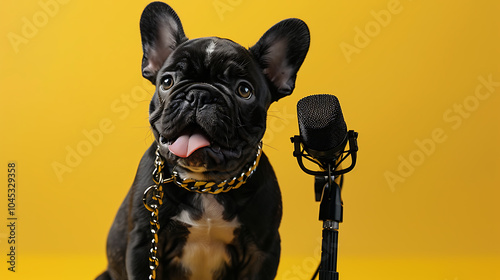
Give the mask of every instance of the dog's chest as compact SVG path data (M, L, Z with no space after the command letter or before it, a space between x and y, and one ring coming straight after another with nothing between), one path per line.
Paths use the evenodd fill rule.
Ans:
M224 266L224 264L229 262L229 257L226 246L234 240L234 230L240 225L236 218L230 221L223 220L223 215L224 207L215 199L214 195L208 194L197 194L196 198L201 206L202 214L201 218L194 219L188 211L184 210L178 215L174 217L174 219L187 225L189 232L181 257L177 259L190 276L190 279L214 279L214 275Z

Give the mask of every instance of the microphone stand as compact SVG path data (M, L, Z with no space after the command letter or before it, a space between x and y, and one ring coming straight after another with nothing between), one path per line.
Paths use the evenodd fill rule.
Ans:
M338 235L339 223L341 223L343 219L343 207L340 193L340 186L333 180L333 176L331 174L331 164L328 164L328 171L329 175L326 179L326 183L323 189L323 194L321 198L319 214L319 220L323 221L322 238L322 246L321 261L319 269L319 280L338 280L339 276L337 269L338 243ZM316 182L321 179L325 180L325 178L320 178L316 177Z
M341 196L342 175L353 169L356 163L358 147L357 142L358 133L354 131L349 130L346 138L349 142L349 150L348 152L351 156L351 165L347 168L340 170L334 170L340 163L335 163L335 161L329 161L326 165L328 171L313 171L306 168L301 160L305 153L301 148L302 141L300 136L295 136L290 139L294 145L294 152L293 154L302 170L308 174L315 176L315 197L316 201L320 201L319 220L323 221L322 238L322 249L320 265L312 278L314 280L319 272L319 280L339 280L339 275L337 268L338 246L338 235L339 225L343 220L343 206ZM334 180L335 176L340 176L339 184ZM330 154L330 150L324 154Z

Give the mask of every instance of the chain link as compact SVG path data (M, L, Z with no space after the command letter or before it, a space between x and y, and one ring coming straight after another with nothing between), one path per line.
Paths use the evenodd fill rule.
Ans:
M171 182L171 180L163 181L163 174L164 162L159 152L159 149L156 150L155 167L153 174L153 180L155 184L148 187L144 193L143 200L144 205L149 212L150 210L150 230L153 236L151 242L151 246L149 254L149 265L150 271L149 280L156 280L156 272L159 265L158 252L158 241L159 239L158 234L160 229L159 216L159 209L163 203L163 198L164 194L163 189L163 184ZM152 202L148 205L148 198L150 191L151 193Z

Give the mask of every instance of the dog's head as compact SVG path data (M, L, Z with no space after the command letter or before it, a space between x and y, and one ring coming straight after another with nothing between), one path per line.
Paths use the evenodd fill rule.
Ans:
M267 31L253 47L247 49L231 40L213 37L188 40L184 33L182 25L176 13L166 3L154 2L146 7L141 17L140 25L143 50L142 75L157 87L150 105L150 122L155 139L160 148L160 152L182 177L200 180L221 181L238 174L247 163L254 160L258 145L265 132L267 111L271 103L291 94L294 88L296 76L309 48L309 31L305 23L297 19L288 19L280 22Z

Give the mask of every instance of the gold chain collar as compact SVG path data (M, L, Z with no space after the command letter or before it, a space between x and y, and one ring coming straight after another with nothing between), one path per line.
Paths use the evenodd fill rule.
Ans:
M233 189L237 189L246 183L247 179L254 173L258 165L262 152L262 142L259 144L255 160L250 164L246 166L240 176L225 180L221 182L204 181L200 181L192 179L181 179L177 171L174 170L172 176L167 179L162 179L162 171L164 168L164 162L159 153L159 149L156 150L155 171L152 173L156 184L163 184L172 183L187 190L192 192L216 194L223 192L227 192Z
M262 143L259 143L257 152L256 157L252 164L246 166L246 167L239 177L234 177L230 180L228 179L218 183L214 182L206 181L201 181L190 179L179 180L178 174L174 169L171 179L176 185L181 187L189 191L194 192L203 193L218 194L222 192L227 192L233 189L237 189L246 183L247 179L253 174L257 167L262 153Z
M158 249L158 233L160 228L159 217L159 209L163 202L163 184L173 183L180 187L192 192L203 193L217 194L241 187L255 171L258 165L262 152L262 141L258 146L256 157L252 164L245 168L239 177L235 177L218 183L207 181L199 181L192 179L179 180L177 171L173 171L171 177L167 179L163 178L164 161L160 154L158 146L156 151L155 166L153 173L153 180L155 184L147 188L144 193L143 202L147 210L151 212L150 221L150 228L153 238L151 241L151 246L149 258L149 267L151 272L149 276L149 280L155 280L157 275L156 271L159 265L159 260L157 255ZM148 198L151 191L152 202L148 203Z

